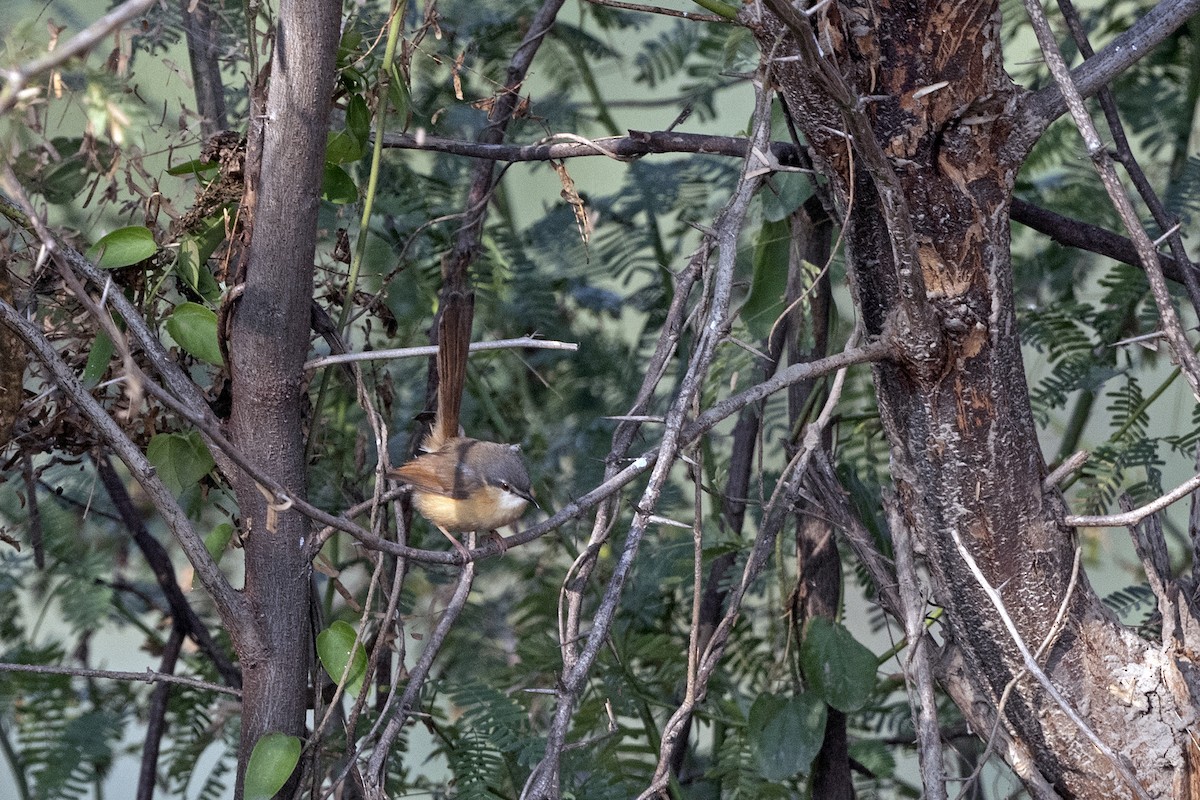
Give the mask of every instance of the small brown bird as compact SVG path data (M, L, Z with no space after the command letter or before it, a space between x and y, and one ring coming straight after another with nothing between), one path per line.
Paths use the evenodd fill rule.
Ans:
M531 502L536 506L529 476L518 445L500 444L461 436L458 421L469 346L472 301L469 294L451 293L445 298L439 325L437 412L434 423L421 448L425 451L391 472L392 476L411 486L415 508L446 536L467 561L470 554L451 532L491 532L517 521Z
M492 531L512 523L521 517L530 503L536 505L529 476L518 446L487 442L465 437L457 437L444 442L438 449L419 455L393 472L395 476L412 487L414 504L419 512L442 531L465 556L467 551L450 532Z

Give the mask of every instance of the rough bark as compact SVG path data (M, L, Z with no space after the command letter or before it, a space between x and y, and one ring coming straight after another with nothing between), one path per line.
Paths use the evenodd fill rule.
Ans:
M774 78L820 172L829 177L836 212L849 215L845 231L855 300L870 334L898 333L896 360L876 364L874 374L879 405L891 449L893 478L905 517L926 555L937 602L946 607L951 647L942 679L971 721L986 725L1005 687L1023 668L1016 647L955 546L956 533L1001 595L1025 642L1034 650L1050 631L1070 581L1074 546L1073 532L1060 526L1062 499L1041 487L1045 469L1028 400L1013 303L1009 232L1013 180L1025 149L1013 146L1014 112L1023 93L1006 77L1001 58L998 3L831 3L806 22L787 3L771 1L764 19L750 22L764 52L774 56ZM1191 695L1175 662L1116 623L1082 578L1067 601L1067 623L1042 664L1052 680L1114 751L1127 755L1139 780L1151 796L1175 796L1190 769L1180 744L1193 717ZM1048 786L1065 797L1129 796L1130 791L1110 761L1082 737L1078 728L1027 677L1004 708L1003 725L1016 743L1004 753L1031 788ZM935 319L937 341L913 346L902 326ZM917 255L920 276L906 275L903 248L907 236ZM875 141L886 157L886 166L871 159ZM841 75L850 91L839 93L830 75ZM923 284L924 296L913 296L911 286Z
M256 197L244 289L234 314L229 346L233 404L229 425L231 437L249 458L296 497L305 497L304 419L304 378L302 366L307 353L316 230L341 5L323 0L284 0L280 6L266 112L252 119L252 142L261 140L261 159L252 196ZM313 635L309 621L310 564L305 557L311 522L279 497L269 503L256 483L243 473L234 477L245 545L245 592L262 647L248 648L237 631L233 631L244 675L240 763L242 770L255 743L267 731L303 736Z

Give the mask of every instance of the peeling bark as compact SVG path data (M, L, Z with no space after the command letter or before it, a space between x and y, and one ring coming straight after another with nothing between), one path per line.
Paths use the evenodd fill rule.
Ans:
M1193 668L1180 647L1162 651L1117 624L1082 578L1064 601L1072 570L1075 536L1061 525L1063 499L1041 487L1045 469L1029 404L1013 302L1009 230L1012 187L1024 148L1011 146L1021 93L1004 72L1000 44L1000 16L998 3L830 3L809 21L824 64L812 63L799 43L806 31L781 2L767 2L774 13L749 22L764 52L773 55L773 77L818 169L829 178L833 205L848 220L845 230L854 296L870 334L898 333L898 358L873 367L878 401L891 449L893 479L902 510L926 558L937 602L946 608L950 639L942 680L975 727L988 726L1005 687L1024 670L1017 648L956 548L955 531L995 587L1029 649L1039 647L1065 601L1068 621L1041 663L1053 682L1109 746L1129 758L1136 776L1151 796L1182 796L1195 754L1184 752L1196 697ZM1130 787L1033 680L1025 676L1004 706L1005 756L1034 793L1074 797L1129 796ZM912 235L926 295L908 298L895 239ZM936 319L938 341L914 351L904 326L916 324L907 304ZM872 144L856 134L851 152L846 131L872 131L895 180L870 164ZM854 96L848 101L827 88L830 66L844 78ZM908 219L896 220L896 202L907 205ZM898 184L903 199L888 197Z

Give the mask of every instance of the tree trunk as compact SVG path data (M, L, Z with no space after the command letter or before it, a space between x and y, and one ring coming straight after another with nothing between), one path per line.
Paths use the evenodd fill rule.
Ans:
M1058 491L1043 491L1044 466L1028 399L1013 303L1008 210L1022 149L1011 145L1019 91L1005 74L1001 58L999 6L995 3L831 3L809 20L780 0L770 1L771 14L752 24L763 51L774 55L773 76L820 172L829 177L838 215L848 215L845 231L854 295L869 335L895 337L895 358L874 368L878 402L891 449L893 479L901 508L927 558L936 602L946 608L950 634L942 679L978 732L987 735L1003 690L1024 668L1017 647L959 550L957 536L978 563L988 583L998 589L1022 639L1034 651L1048 637L1061 604L1068 605L1065 623L1040 663L1067 700L1112 749L1128 758L1150 796L1177 796L1190 770L1190 758L1179 750L1193 717L1193 690L1157 649L1118 625L1081 576L1068 599L1075 545L1073 532L1059 524L1065 507ZM1011 740L1001 751L1035 793L1080 797L1129 796L1130 788L1109 758L1101 754L1031 678L1025 677L1007 701L1002 722Z
M303 411L306 386L302 366L309 349L309 321L318 212L339 28L340 5L326 0L283 0L280 7L266 109L252 117L249 160L254 158L256 142L261 142L261 159L247 193L253 197L252 230L242 295L234 312L229 347L233 405L229 424L232 442L295 497L306 496ZM239 786L250 750L262 735L271 731L303 736L313 639L310 621L310 564L304 555L311 532L309 520L278 497L269 503L253 480L242 473L234 478L245 545L245 591L262 644L251 652L238 646L244 680Z

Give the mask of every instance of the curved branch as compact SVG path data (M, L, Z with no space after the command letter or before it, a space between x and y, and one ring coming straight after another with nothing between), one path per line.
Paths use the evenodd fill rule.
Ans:
M1011 219L1046 235L1060 244L1100 255L1142 269L1135 246L1128 237L1122 236L1103 227L1065 216L1015 197L1011 206ZM1159 253L1159 259L1165 277L1179 284L1184 284L1183 270L1196 268L1190 261L1182 264L1169 254Z
M1200 474L1197 474L1171 491L1138 508L1118 514L1106 515L1068 515L1063 518L1063 524L1072 527L1126 527L1137 524L1146 518L1189 496L1200 488Z
M242 623L242 617L247 611L243 598L231 585L209 552L173 493L167 488L151 463L78 379L41 332L6 302L0 299L0 320L17 334L53 377L54 384L78 407L126 465L134 477L145 490L191 562L199 579L214 602L225 624L233 631Z
M1142 225L1086 108L1082 97L1067 67L1038 0L1025 0L1025 5L1045 60L1067 103L1071 116L1084 141L1088 153L1109 197L1132 241L1147 277L1165 335L1196 398L1200 401L1200 362L1185 334L1166 285L1156 249Z
M75 56L84 54L110 33L148 10L158 0L128 0L81 31L63 46L22 67L13 68L2 73L7 83L0 95L0 116L10 110L18 101L23 91L30 80Z
M646 488L643 492L619 558L607 583L582 649L573 663L566 664L556 697L557 704L546 742L546 750L522 796L539 799L559 796L559 765L572 715L593 664L609 634L628 577L650 521L677 457L685 443L683 435L686 419L706 378L717 348L728 332L728 310L731 298L738 235L760 180L756 162L748 157L744 165L736 189L714 224L712 237L718 247L718 258L702 306L704 313L698 325L698 339L677 393L668 412L658 459ZM769 129L769 93L758 84L754 121L755 145L765 146Z
M1167 0L1156 4L1150 11L1127 30L1115 38L1095 56L1071 72L1071 77L1080 94L1085 97L1093 96L1103 87L1140 60L1153 48L1166 39L1200 9L1200 0ZM1050 85L1030 95L1022 102L1016 127L1019 131L1014 139L1030 148L1052 122L1067 111L1067 100L1058 85Z

